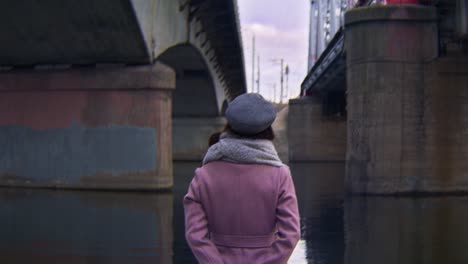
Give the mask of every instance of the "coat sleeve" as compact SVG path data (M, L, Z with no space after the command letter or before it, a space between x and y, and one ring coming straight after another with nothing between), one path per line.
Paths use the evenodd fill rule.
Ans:
M282 172L276 213L277 223L277 238L272 247L275 253L271 255L266 263L287 263L288 260L300 238L300 223L298 205L293 181L288 168L282 168Z
M214 264L223 263L220 253L216 247L208 237L209 234L207 218L199 197L199 179L196 173L183 200L185 216L185 231L186 239L191 249L199 263L203 264L206 263Z

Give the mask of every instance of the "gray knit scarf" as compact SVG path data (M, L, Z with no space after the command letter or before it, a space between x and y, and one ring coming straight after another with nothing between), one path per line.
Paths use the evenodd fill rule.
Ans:
M220 160L237 163L264 164L270 165L278 167L284 166L279 157L271 140L257 139L247 139L236 136L231 133L225 132L221 134L219 142L211 146L208 150L203 160L203 164L205 164L214 161Z

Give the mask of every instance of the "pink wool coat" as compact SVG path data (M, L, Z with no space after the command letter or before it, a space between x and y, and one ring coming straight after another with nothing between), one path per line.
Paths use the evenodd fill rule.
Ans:
M186 237L187 241L199 263L208 263L212 264L223 263L228 264L273 263L286 263L300 237L299 215L296 195L291 175L287 166L280 167L258 164L241 164L222 161L215 161L206 164L195 171L195 175L184 198Z

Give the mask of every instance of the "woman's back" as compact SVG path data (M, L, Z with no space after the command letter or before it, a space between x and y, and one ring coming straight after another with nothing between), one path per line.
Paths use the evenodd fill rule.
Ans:
M277 167L269 165L257 164L242 164L223 161L213 161L196 170L195 174L188 192L184 199L186 222L187 240L200 263L286 263L293 249L299 238L299 217L294 187L289 170L286 166Z
M196 171L200 184L200 200L204 204L211 230L211 232L222 234L239 235L266 235L273 232L275 228L276 218L276 203L280 186L281 174L286 168L259 164L239 164L220 161L209 163Z
M286 263L300 236L299 225L299 214L293 181L288 167L282 163L272 142L275 136L271 126L276 116L276 108L258 94L244 94L237 97L228 106L225 113L228 123L224 131L217 138L217 134L210 138L210 146L203 160L203 166L197 169L184 199L186 238L199 263Z

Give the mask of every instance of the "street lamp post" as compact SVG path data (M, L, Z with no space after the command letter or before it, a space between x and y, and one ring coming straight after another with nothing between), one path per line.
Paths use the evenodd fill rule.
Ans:
M281 57L281 72L280 76L281 76L280 82L281 80L280 96L280 103L283 103L283 99L284 95L283 90L283 60Z
M279 96L280 102L281 104L283 101L284 94L283 93L283 73L284 73L283 69L283 65L284 61L282 57L279 61L280 63L280 92ZM278 63L278 59L272 59L271 61L274 63Z
M273 86L273 102L276 102L276 83L274 83Z
M252 41L252 84L251 88L252 92L255 92L254 76L255 68L255 34L253 34Z
M285 95L287 96L285 96L287 100L289 94L288 87L288 79L289 71L289 67L286 63L286 65L284 73L286 77L286 82Z

